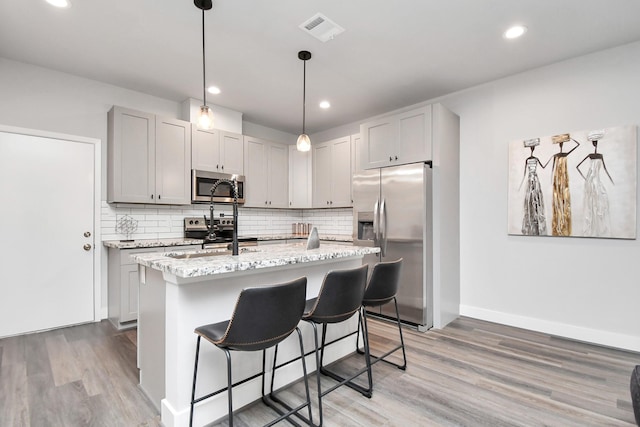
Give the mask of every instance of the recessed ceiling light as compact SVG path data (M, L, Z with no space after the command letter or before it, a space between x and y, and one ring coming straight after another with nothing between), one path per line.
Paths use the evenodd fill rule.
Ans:
M326 109L330 108L331 105L329 101L321 101L319 105L321 109Z
M513 39L521 37L522 35L526 33L527 29L527 27L522 25L515 25L511 27L506 31L505 32L503 36L508 39Z
M72 5L71 4L70 0L46 0L46 2L53 6L60 8L68 8Z
M221 92L221 91L218 87L214 86L209 86L207 89L208 92L212 94L220 94Z

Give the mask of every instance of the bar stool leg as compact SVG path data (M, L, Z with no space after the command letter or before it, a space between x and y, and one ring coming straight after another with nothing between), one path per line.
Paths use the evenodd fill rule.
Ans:
M191 399L189 427L192 427L193 423L194 402L195 398L196 383L198 363L200 344L201 336L198 335L197 340L196 352L195 357L195 362L193 379Z
M325 394L331 391L340 385L345 385L357 391L366 397L371 398L373 386L372 385L372 380L371 361L369 351L368 337L366 331L366 322L362 326L364 332L363 336L365 351L365 357L366 367L353 375L349 378L342 377L324 368L323 362L324 348L326 340L326 328L327 324L323 324L323 328L319 372L339 382L338 385L326 391ZM366 371L367 371L369 388L365 388L351 381ZM363 319L359 311L358 322L359 328Z
M266 427L277 423L286 418L293 426L300 426L289 417L295 415L309 425L314 426L313 422L310 392L308 382L303 340L301 330L296 326L296 331L298 336L300 355L302 366L306 400L305 403L293 408L288 404L275 395L273 390L275 379L275 374L277 366L277 354L278 346L276 345L274 352L274 357L271 380L270 387L270 392L267 399L264 387L264 381L266 362L266 350L263 351L262 399L265 404L275 410L281 416L265 426ZM306 406L308 409L308 419L297 413ZM288 410L287 414L272 402L276 402Z
M393 297L394 302L396 314L396 321L398 328L400 339L401 344L395 347L391 350L381 356L371 355L372 358L376 359L373 363L381 360L389 364L393 365L402 370L406 370L407 363L406 358L405 348L403 336L402 329L396 297ZM401 365L386 360L385 357L399 349L402 349L403 357L403 364ZM364 354L364 351L359 349L359 333L357 337L356 350L358 354ZM363 314L366 323L366 310L363 306Z
M233 427L233 415L232 392L232 383L231 360L231 356L229 350L225 348L222 349L225 353L227 361L227 369L228 387L227 391L228 397L228 413L229 427Z
M402 328L399 316L399 312L396 298L394 296L394 304L395 306L397 323L400 337L401 345L403 356L403 365L400 366L396 365L399 369L404 370L406 370L407 362L406 356L405 347L402 330Z

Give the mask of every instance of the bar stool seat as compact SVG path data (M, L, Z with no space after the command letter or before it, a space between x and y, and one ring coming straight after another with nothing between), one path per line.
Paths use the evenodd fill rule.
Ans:
M237 300L231 319L198 327L195 331L197 339L190 413L190 426L193 426L193 417L195 404L225 391L228 396L228 414L229 426L233 427L233 415L232 392L233 386L243 383L258 376L262 376L262 400L280 415L265 426L270 426L284 419L291 421L290 417L306 407L308 410L309 422L313 423L302 336L298 325L304 312L307 278L303 277L292 281L276 285L246 288L242 290ZM301 358L306 395L306 402L294 408L286 407L286 412L275 404L265 393L266 350L275 346L274 365L276 365L277 345L294 332L297 332ZM195 397L199 354L201 338L204 338L225 352L227 363L227 387L198 398ZM244 379L234 384L231 373L231 351L258 351L262 349L262 371L252 377ZM270 395L274 395L272 389Z
M381 360L397 367L402 370L406 370L407 363L404 343L396 296L399 288L399 281L401 268L403 259L401 258L395 261L385 262L380 262L374 265L362 302L363 308L363 335L368 336L368 331L366 307L379 307L393 301L395 306L396 320L398 328L400 344L380 356L368 355L375 360L371 363L374 364ZM403 364L399 364L386 360L386 357L400 349L402 350L403 360ZM356 348L359 353L363 355L364 351L360 350L357 341Z

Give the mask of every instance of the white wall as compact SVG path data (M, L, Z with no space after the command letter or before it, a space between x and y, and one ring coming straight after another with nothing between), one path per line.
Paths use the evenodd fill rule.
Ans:
M508 143L514 140L623 125L639 125L640 118L640 43L634 43L530 71L438 99L461 117L461 314L603 344L640 351L640 242L636 240L507 236Z

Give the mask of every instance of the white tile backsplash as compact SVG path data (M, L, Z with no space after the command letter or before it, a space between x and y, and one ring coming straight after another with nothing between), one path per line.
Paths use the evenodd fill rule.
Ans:
M209 215L209 206L205 204L201 205L179 206L165 206L129 204L110 204L103 200L101 208L101 224L102 240L117 240L126 238L123 234L118 234L115 229L117 222L122 216L127 215L139 222L136 232L129 238L136 239L177 238L183 237L183 217ZM322 234L352 236L352 209L318 209L298 210L276 209L246 208L240 207L239 212L239 236L263 236L292 234L292 224L297 222L310 223ZM228 205L215 205L214 216L218 216L222 213L226 216L232 216L232 207Z

